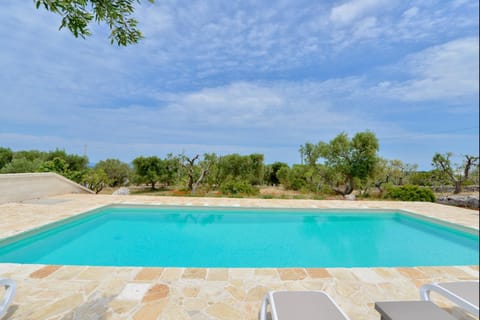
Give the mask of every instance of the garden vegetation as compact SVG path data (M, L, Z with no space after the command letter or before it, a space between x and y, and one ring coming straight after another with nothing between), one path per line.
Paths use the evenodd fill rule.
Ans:
M157 194L158 190L169 190L173 194L190 195L199 195L258 196L261 186L275 186L302 194L308 194L317 199L335 195L344 196L354 193L357 197L364 198L372 197L411 201L435 201L435 197L431 189L440 186L451 185L456 193L461 192L463 185L479 185L479 156L463 155L464 161L459 164L452 164L453 153L436 154L432 158L433 169L429 171L418 171L416 164L407 164L397 159L389 160L378 157L379 143L373 131L358 132L350 139L346 133L341 133L329 142L306 143L299 148L302 163L290 165L280 162L265 164L263 154L240 155L236 154L218 155L214 153L189 156L185 154L174 155L169 153L165 158L154 156L138 156L129 164L116 159L106 159L90 166L87 157L66 153L63 149L46 152L34 150L22 151L13 151L8 148L0 147L0 173L55 172L89 188L98 193L107 187L114 188L125 186L133 186L141 192Z

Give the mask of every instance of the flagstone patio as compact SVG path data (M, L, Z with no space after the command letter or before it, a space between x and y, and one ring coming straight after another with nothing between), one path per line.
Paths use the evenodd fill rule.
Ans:
M318 268L314 269L292 268L144 268L0 264L0 276L14 279L18 286L18 292L4 319L40 319L44 320L103 319L256 319L263 295L269 290L325 290L352 319L380 319L373 307L374 301L399 300L419 300L419 286L425 283L440 281L479 279L479 266L395 268ZM0 237L4 238L102 206L115 203L132 204L158 204L204 206L229 206L260 207L400 209L458 224L479 230L478 211L427 203L374 201L336 201L165 197L88 195L69 194L36 201L6 203L1 205ZM432 295L438 303L454 314L459 319L473 319L437 296Z

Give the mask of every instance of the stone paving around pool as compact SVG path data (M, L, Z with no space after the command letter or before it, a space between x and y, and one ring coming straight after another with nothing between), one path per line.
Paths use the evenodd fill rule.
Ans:
M139 320L162 319L256 319L263 295L269 290L324 290L335 300L351 319L380 319L373 307L374 301L401 300L419 300L419 286L425 283L440 281L479 279L479 266L395 268L320 268L314 269L292 268L240 268L138 268L116 267L62 266L18 264L0 264L0 276L14 279L18 286L17 294L4 319L46 319L50 320L129 319ZM6 237L105 205L116 203L209 206L280 207L310 208L400 209L478 229L480 219L477 211L426 203L402 202L287 200L165 197L134 196L79 195L70 194L26 203L7 203L0 206L0 237ZM437 296L432 294L434 300L460 319L473 319Z

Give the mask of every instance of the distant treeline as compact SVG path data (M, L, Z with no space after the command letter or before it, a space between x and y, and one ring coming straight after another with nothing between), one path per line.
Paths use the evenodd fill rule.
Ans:
M213 192L229 195L257 195L261 185L281 186L285 189L313 193L321 195L330 194L348 195L354 191L359 196L368 197L373 195L380 196L407 194L409 199L422 200L423 192L419 187L431 187L443 185L453 185L456 192L460 192L463 185L478 185L479 181L478 156L465 156L462 164L456 166L451 163L452 154L435 154L432 159L433 171L417 171L417 165L404 163L400 160L389 160L378 157L378 141L374 133L367 131L358 133L351 139L343 132L329 142L306 143L299 148L302 164L289 165L282 162L264 164L264 156L260 154L243 155L233 154L220 156L212 153L190 157L184 154L169 154L164 158L153 156L139 156L129 164L116 159L108 159L100 161L91 168L87 157L67 153L63 150L45 152L33 150L15 152L8 148L0 147L0 173L53 172L60 174L97 192L107 186L114 187L133 185L144 185L153 190L164 188L187 191L193 194L202 194ZM394 189L399 187L404 188L399 191ZM431 202L430 194L426 199Z

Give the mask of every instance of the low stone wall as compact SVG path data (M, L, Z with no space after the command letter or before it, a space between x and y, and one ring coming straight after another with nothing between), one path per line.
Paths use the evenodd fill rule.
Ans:
M40 198L70 193L93 193L92 191L74 182L54 173L21 173L17 174L0 174L0 203L14 202Z
M466 196L458 195L449 195L451 196L438 197L437 199L437 203L438 203L457 206L475 209L479 209L480 208L479 203L479 196L474 196L470 195Z
M455 189L455 187L453 186L433 186L435 187L430 187L434 192L451 193L453 193ZM480 191L480 187L478 186L470 185L472 186L464 186L463 189L464 192L478 192Z

